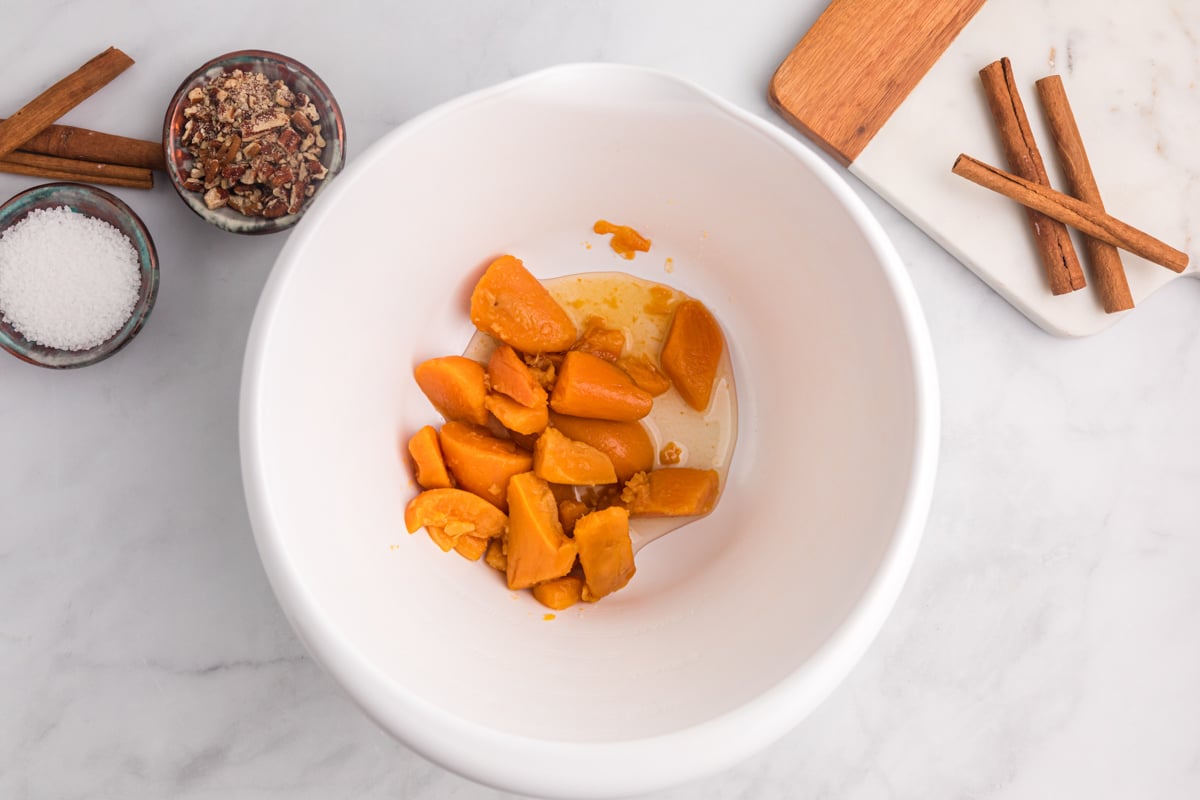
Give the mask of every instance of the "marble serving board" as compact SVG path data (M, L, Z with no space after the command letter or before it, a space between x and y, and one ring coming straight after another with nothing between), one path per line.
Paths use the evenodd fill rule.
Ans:
M1200 205L1200 87L1200 3L1195 0L1054 0L987 0L850 163L847 168L919 226L1030 319L1052 334L1078 337L1098 332L1140 309L1105 314L1089 270L1089 287L1057 298L1050 293L1024 212L1018 205L950 173L959 152L1008 168L978 78L978 69L1003 56L1009 57L1053 186L1066 190L1034 87L1035 80L1053 73L1061 75L1109 213L1188 253L1192 262L1181 276L1128 253L1121 254L1136 305L1178 277L1195 276ZM1086 272L1088 265L1080 236L1072 232Z

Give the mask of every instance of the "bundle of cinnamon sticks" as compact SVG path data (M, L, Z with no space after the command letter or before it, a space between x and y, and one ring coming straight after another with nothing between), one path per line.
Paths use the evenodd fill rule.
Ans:
M952 172L1024 204L1052 293L1058 295L1081 289L1087 284L1066 226L1072 226L1085 235L1085 245L1103 307L1109 314L1135 306L1117 247L1180 273L1188 264L1188 255L1106 213L1084 146L1060 77L1054 74L1035 83L1071 194L1065 194L1050 188L1048 176L1017 89L1009 60L1004 58L983 68L979 75L1000 135L1011 174L961 153L955 161Z
M93 94L134 63L130 57L116 47L111 47L47 89L7 119L0 119L0 171L61 180L71 180L134 188L153 188L153 169L165 170L165 162L161 144L52 123Z

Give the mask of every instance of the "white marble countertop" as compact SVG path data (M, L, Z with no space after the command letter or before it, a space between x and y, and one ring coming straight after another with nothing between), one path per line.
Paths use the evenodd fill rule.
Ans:
M924 304L940 369L944 414L941 463L929 524L914 571L884 631L843 685L804 723L766 751L732 770L656 798L873 798L1200 797L1200 400L1200 287L1188 280L1164 289L1111 330L1086 340L1055 340L1039 330L871 192L850 179L893 238ZM259 291L286 236L244 239L203 225L162 182L152 192L118 191L142 215L157 241L164 272L157 307L138 340L111 360L85 370L57 373L0 357L0 798L494 798L502 795L433 766L377 730L306 655L278 608L259 564L243 501L237 451L237 401L243 345ZM764 98L768 77L825 4L819 0L592 2L428 0L284 4L190 7L144 1L45 3L21 0L5 4L0 116L112 43L132 54L138 64L66 118L67 123L155 139L169 95L192 68L220 52L254 46L288 53L311 65L332 87L345 111L351 159L391 127L458 94L551 64L584 60L630 62L676 72L775 122ZM36 184L34 179L0 174L0 198Z

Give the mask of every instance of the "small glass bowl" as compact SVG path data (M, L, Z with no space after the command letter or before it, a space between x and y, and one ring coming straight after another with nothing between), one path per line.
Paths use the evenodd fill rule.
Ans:
M32 342L0 317L0 347L20 359L34 365L57 369L75 368L97 363L112 355L127 345L143 327L154 305L158 293L159 267L155 246L142 221L124 202L108 192L95 187L76 183L48 183L19 193L0 206L0 235L36 209L51 209L65 206L76 212L105 221L113 226L128 238L138 255L141 279L139 295L130 317L121 329L106 341L89 349L72 351L59 349Z
M298 221L316 197L345 165L345 128L342 113L327 85L308 67L284 55L260 50L242 50L220 56L206 63L186 78L176 91L166 112L163 131L163 142L168 175L177 193L192 210L203 219L227 231L244 234L274 233L287 229ZM209 209L204 202L202 193L184 189L182 184L189 176L194 161L181 141L185 121L184 110L189 104L186 96L190 90L236 69L264 74L269 81L281 80L294 91L309 95L320 117L321 133L326 142L320 161L327 170L326 178L313 183L315 193L304 201L299 211L272 219L246 216L228 207Z

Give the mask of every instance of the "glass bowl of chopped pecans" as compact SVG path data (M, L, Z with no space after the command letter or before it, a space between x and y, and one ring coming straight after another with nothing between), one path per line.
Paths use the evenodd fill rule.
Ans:
M242 50L214 58L189 75L174 95L165 115L163 140L169 176L180 197L197 215L229 232L252 234L279 232L297 223L315 196L344 166L345 131L341 110L325 83L309 68L288 56L260 50Z

